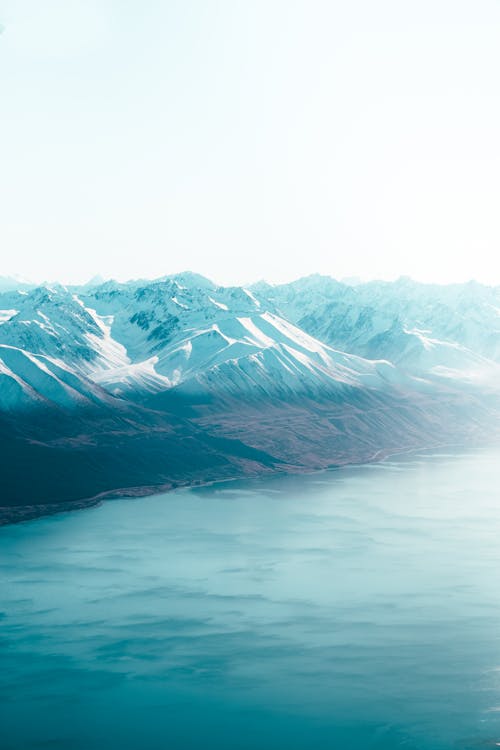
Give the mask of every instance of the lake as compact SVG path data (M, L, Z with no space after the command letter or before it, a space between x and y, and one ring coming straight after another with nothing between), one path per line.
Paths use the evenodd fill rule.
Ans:
M0 529L0 747L4 750L110 750L245 749L431 750L498 747L500 736L500 451L405 456L380 463L311 475L232 482L138 499L118 499L85 511L62 514Z

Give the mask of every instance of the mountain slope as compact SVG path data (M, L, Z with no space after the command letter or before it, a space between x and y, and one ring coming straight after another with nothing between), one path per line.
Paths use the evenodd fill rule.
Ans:
M500 289L472 282L447 286L420 284L404 277L395 282L372 282L350 286L326 277L312 276L292 283L279 286L259 285L254 290L256 294L264 295L284 316L309 333L332 346L368 358L387 359L409 372L432 374L435 368L444 368L458 373L488 368L491 362L500 363Z
M219 287L199 275L186 273L153 281L107 282L67 288L58 285L0 291L0 449L6 465L0 520L22 518L59 507L80 507L88 498L117 491L137 494L157 488L272 471L301 471L370 460L394 452L449 443L475 442L499 433L499 291L478 285L427 287L403 279L393 284L378 282L351 286L323 277L311 277L283 286Z

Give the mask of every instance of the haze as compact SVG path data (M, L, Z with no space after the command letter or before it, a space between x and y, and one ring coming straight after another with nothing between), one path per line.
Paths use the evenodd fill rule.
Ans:
M121 279L156 276L191 268L221 283L245 283L262 277L281 282L313 272L342 276L394 278L404 273L422 281L462 281L470 278L500 284L499 241L500 107L498 93L500 3L492 1L423 0L418 3L315 0L199 0L170 1L104 0L5 0L0 3L0 118L2 125L0 188L0 273L80 283L96 273Z

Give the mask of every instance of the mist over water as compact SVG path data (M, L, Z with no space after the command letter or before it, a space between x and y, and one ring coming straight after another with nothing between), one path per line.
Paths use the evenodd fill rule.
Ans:
M500 741L500 450L464 455L421 455L314 475L228 483L145 498L112 501L91 510L54 516L0 529L0 725L2 750L57 748L68 750L195 748L249 749L308 748L434 750L495 747Z

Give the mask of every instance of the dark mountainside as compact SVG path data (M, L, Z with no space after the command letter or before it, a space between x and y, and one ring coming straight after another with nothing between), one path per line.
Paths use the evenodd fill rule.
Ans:
M199 398L190 402L179 395L169 394L169 409L128 406L119 414L102 409L86 409L76 413L46 409L21 417L0 419L0 448L3 458L0 524L24 520L43 514L85 507L110 496L138 495L190 485L279 471L297 473L380 459L392 453L456 443L477 444L493 431L492 412L478 401L472 413L463 411L456 401L432 403L428 396L415 401L402 397L351 392L348 397L301 398L291 402L272 400L234 401Z

